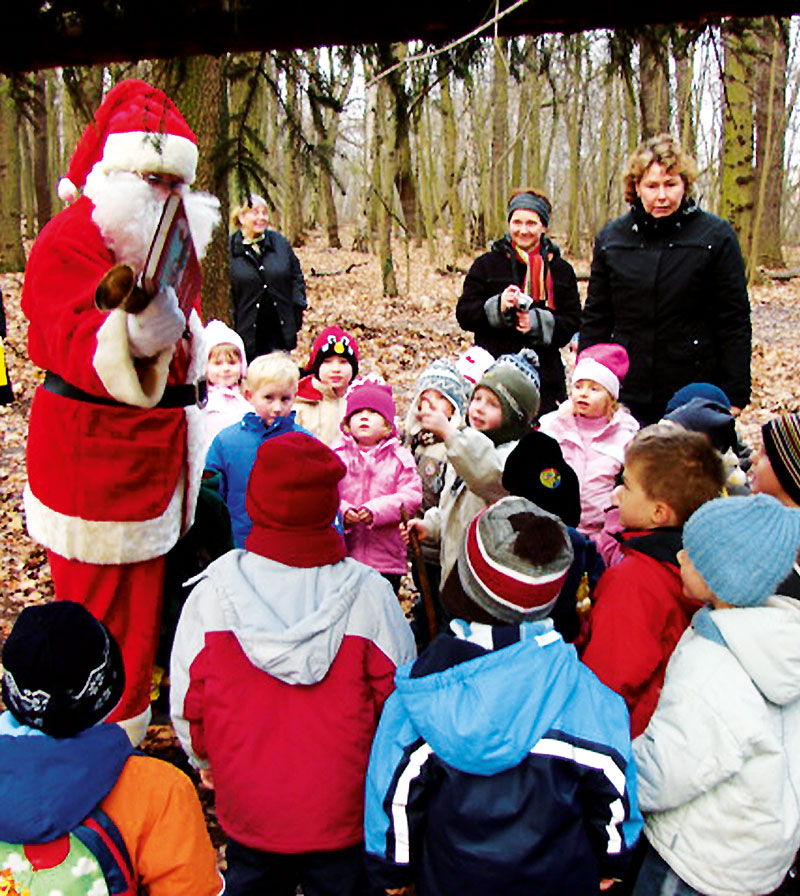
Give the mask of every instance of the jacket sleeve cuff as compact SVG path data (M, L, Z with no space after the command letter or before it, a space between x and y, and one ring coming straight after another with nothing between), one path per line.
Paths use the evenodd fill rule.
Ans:
M484 305L484 312L491 327L498 328L503 328L508 326L508 322L500 310L500 295L494 295L487 299Z
M376 888L389 889L398 889L408 886L414 882L414 873L410 865L398 865L372 854L368 853L365 856L365 866L370 883Z
M531 321L532 327L529 335L532 345L549 346L552 342L555 325L555 318L552 312L546 309L531 309Z

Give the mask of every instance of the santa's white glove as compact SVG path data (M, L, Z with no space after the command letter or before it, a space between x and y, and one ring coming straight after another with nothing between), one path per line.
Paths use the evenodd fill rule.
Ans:
M185 318L179 306L175 290L169 286L157 293L144 311L134 315L130 313L127 317L127 332L132 355L138 358L146 358L153 357L176 343L181 336L186 326Z

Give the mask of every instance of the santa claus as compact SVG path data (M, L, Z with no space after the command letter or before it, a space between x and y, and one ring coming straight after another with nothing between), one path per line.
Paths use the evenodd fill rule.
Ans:
M74 201L43 229L30 252L22 294L22 308L29 321L28 344L30 358L47 373L33 400L29 426L25 504L28 532L47 548L57 599L79 601L109 627L122 648L127 682L122 701L111 718L124 724L135 743L143 737L149 720L149 693L160 618L165 555L191 523L203 461L203 433L197 401L204 357L198 295L187 321L171 287L157 294L143 312L131 315L120 308L104 313L94 303L98 283L114 264L125 263L141 271L165 200L172 190L182 192L195 246L201 257L220 215L216 198L188 191L197 167L197 140L174 103L161 91L139 80L127 80L111 89L79 142L58 195Z

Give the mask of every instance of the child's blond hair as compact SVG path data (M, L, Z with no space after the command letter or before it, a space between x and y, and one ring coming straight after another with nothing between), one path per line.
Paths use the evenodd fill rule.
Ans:
M636 464L643 490L650 499L664 501L674 512L681 526L705 502L719 496L725 483L725 475L722 460L706 435L661 424L656 424L640 430L626 448L625 466Z
M245 383L248 389L254 392L267 384L273 384L288 385L296 391L299 380L299 369L287 352L276 351L255 358L248 367Z
M208 354L208 361L219 363L223 362L234 363L238 362L241 363L243 359L239 348L232 343L218 343L210 348Z

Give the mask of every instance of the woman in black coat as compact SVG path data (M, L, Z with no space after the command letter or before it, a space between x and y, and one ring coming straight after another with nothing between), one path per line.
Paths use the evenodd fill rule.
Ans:
M567 344L578 328L580 319L580 304L575 274L571 265L561 258L559 248L545 236L551 215L551 203L544 194L534 190L520 188L513 192L508 204L508 234L491 245L490 251L476 259L465 278L462 294L456 306L456 317L461 328L475 333L475 342L496 357L505 353L515 353L526 347L533 348L539 357L541 386L541 413L549 412L567 397L564 370L559 349Z
M231 223L236 229L230 240L230 276L235 330L243 338L248 363L256 356L276 350L291 350L297 346L297 333L302 326L303 312L306 307L305 284L299 261L286 238L268 227L268 209L265 201L261 196L253 195L231 214Z
M724 390L736 414L750 399L751 321L744 265L736 234L727 222L699 208L689 196L697 171L695 161L666 133L643 143L632 155L625 176L625 199L631 203L631 212L605 225L596 238L586 305L583 312L579 350L600 342L618 342L626 347L631 364L619 397L643 425L659 420L669 399L680 388L692 382L710 382Z

